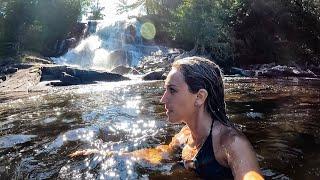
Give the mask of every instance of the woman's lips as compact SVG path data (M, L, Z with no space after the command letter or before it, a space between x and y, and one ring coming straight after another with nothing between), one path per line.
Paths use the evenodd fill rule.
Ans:
M172 112L174 112L172 110L167 108L167 106L165 106L166 113L167 115Z

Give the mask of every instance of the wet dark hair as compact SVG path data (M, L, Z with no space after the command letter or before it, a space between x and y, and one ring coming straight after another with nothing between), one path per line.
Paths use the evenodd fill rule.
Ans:
M211 61L205 58L201 57L188 57L175 61L171 67L177 68L183 75L185 81L188 86L190 92L195 94L201 89L205 89L208 93L207 100L206 98L205 105L206 111L208 112L213 120L217 120L223 124L227 126L231 126L232 124L229 119L226 115L226 107L224 97L224 86L222 78L222 73L218 65Z

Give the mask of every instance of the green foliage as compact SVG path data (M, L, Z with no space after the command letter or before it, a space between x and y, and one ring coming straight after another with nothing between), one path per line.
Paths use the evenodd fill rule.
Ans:
M59 40L65 38L67 34L80 17L83 12L84 8L88 6L90 1L88 0L34 0L3 0L0 4L1 5L0 14L0 55L15 53L20 50L31 50L50 55L50 51L58 39Z
M101 7L101 6L98 0L95 1L97 2L92 2L92 4L90 8L91 9L91 13L90 11L91 15L87 18L90 20L102 20L104 16L102 13L102 10L106 8L105 7Z
M230 22L235 15L237 7L240 5L239 0L192 0L139 0L135 6L143 4L146 8L147 13L149 17L156 16L158 18L153 18L157 27L157 32L163 33L162 37L166 37L165 33L170 36L174 42L177 42L182 47L188 49L193 48L201 54L211 54L216 61L220 61L226 63L232 62L233 58L233 30Z
M169 23L168 30L171 35L175 40L189 44L193 44L195 48L200 47L201 54L205 53L205 49L209 50L213 56L216 61L220 61L225 62L233 60L233 35L232 28L230 25L231 18L233 17L238 4L238 0L218 0L214 1L210 0L203 0L199 1L193 0L184 0L182 5L177 8L175 12L172 13L173 17L173 21Z
M214 59L221 62L230 64L235 63L239 65L244 64L277 62L280 63L289 63L291 62L320 64L320 4L319 0L217 0L163 0L159 1L155 0L139 0L140 4L145 4L148 15L152 15L153 19L159 19L156 24L158 33L159 29L165 31L174 41L179 43L183 47L189 49L193 48L197 49L209 51Z
M239 9L234 26L237 39L236 49L238 64L265 63L274 62L286 64L293 62L293 61L302 64L320 64L319 58L320 54L320 6L319 1L315 0L306 1L304 0L280 0L275 0L263 1L261 0L250 3L250 1L243 1L242 9Z
M142 5L145 7L148 16L155 24L157 32L156 39L167 38L175 45L189 50L193 48L201 54L211 55L216 61L230 64L235 63L239 65L244 64L277 62L278 63L289 63L293 61L304 64L320 64L320 0L199 0L137 0L133 3L128 0L119 0L118 13L125 12ZM57 41L65 38L73 25L85 11L91 11L91 19L100 19L104 16L100 13L103 9L97 1L83 0L0 0L0 55L15 53L21 50L31 50L48 54Z

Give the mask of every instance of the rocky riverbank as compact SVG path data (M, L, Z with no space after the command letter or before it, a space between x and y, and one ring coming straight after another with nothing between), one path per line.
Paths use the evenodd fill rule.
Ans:
M173 50L166 54L161 54L161 52L157 52L149 56L144 57L140 62L138 66L134 68L132 67L120 66L116 67L110 72L106 72L91 70L85 70L67 66L57 65L48 59L37 55L23 57L23 61L17 61L14 59L10 59L6 61L1 61L0 66L0 102L26 97L41 92L45 92L51 89L55 86L64 86L95 83L99 81L120 81L130 79L122 75L129 74L143 74L142 79L145 80L164 80L171 68L171 65L175 60L194 55L190 52L185 52L181 50ZM303 77L320 78L320 67L312 66L308 68L302 68L296 65L295 66L277 65L272 63L270 64L254 65L243 68L233 67L228 71L224 70L224 74L227 75L253 77L266 77L270 78L293 77Z
M24 62L15 61L11 58L11 63L2 64L0 67L0 102L8 101L30 96L51 90L55 86L64 86L84 84L95 83L99 81L117 81L128 80L128 78L116 73L105 72L90 70L84 70L76 68L65 66L57 65L50 61L39 57L31 57L24 58Z
M288 77L301 77L320 78L320 66L316 66L302 67L296 64L290 65L280 65L273 63L269 64L258 64L240 68L238 67L232 67L229 69L224 69L222 70L225 75L232 76L257 77L275 78ZM171 67L172 62L179 59L195 55L191 52L185 52L177 50L172 52L165 55L159 54L153 54L152 56L148 56L142 59L136 70L141 73L146 74L143 78L145 80L161 79L165 79L165 78Z

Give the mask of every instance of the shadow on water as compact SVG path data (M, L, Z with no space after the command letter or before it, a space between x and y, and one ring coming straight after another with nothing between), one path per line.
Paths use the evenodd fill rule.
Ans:
M128 81L115 83L103 83L65 88L61 88L49 93L6 103L0 104L0 171L1 179L21 179L30 178L43 179L47 178L70 179L94 179L98 178L119 179L135 179L139 178L164 179L174 179L178 178L193 179L199 178L193 173L182 168L177 168L175 162L168 162L157 165L151 165L138 159L122 156L122 152L131 151L143 148L153 147L157 145L169 143L173 135L179 131L182 125L171 125L166 123L165 110L159 101L163 92L163 81L144 82L140 81ZM251 141L257 153L260 165L266 177L272 179L318 179L320 175L320 140L319 136L320 126L319 118L320 100L319 90L320 80L316 79L259 79L226 77L226 99L228 114L231 120L236 123ZM94 148L103 151L115 151L114 155L106 157L96 154L85 157L71 159L67 155L75 151L89 148Z

